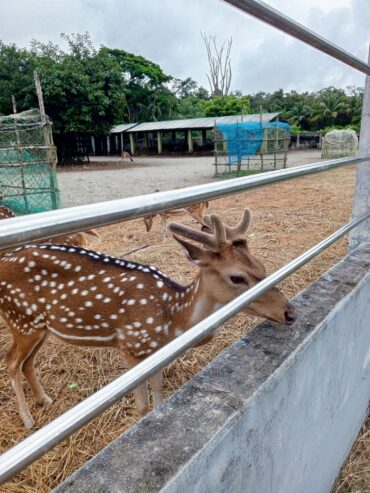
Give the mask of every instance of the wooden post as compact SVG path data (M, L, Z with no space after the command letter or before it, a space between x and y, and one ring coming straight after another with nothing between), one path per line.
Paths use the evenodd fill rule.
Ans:
M47 146L47 162L49 169L49 181L51 188L51 194L53 209L57 209L58 204L56 198L56 192L57 188L54 174L53 157L51 153L51 147L53 144L51 134L46 126L47 123L45 109L42 90L40 79L38 73L34 70L34 78L40 112L42 126L43 126L44 141L44 145Z
M132 157L135 153L135 142L134 135L131 131L129 134L130 144L130 150Z
M297 151L300 147L300 135L301 134L297 133L296 140L296 145Z
M120 149L122 153L124 149L123 138L123 132L121 132L120 135L120 147L121 145Z
M161 154L163 150L162 145L162 133L161 131L157 131L157 146L158 154Z
M14 95L11 96L13 109L13 114L16 114L17 112L16 102L15 97Z
M27 196L25 179L24 172L24 168L23 153L22 153L20 137L18 128L17 117L15 117L15 127L16 141L18 156L19 165L21 169L21 174L22 192L24 203L26 210L29 210L29 205ZM14 95L11 96L12 102L14 116L17 114L17 109L15 97Z

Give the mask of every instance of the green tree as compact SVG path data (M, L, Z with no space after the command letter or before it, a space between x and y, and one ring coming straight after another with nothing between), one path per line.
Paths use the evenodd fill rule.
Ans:
M42 83L46 110L54 122L56 130L68 132L93 133L104 134L108 133L113 125L123 120L125 105L125 86L119 64L109 57L103 49L95 50L87 33L83 35L62 36L68 47L67 52L62 51L58 46L33 42L31 51L35 68L39 72Z
M148 120L155 120L171 118L176 110L176 98L166 85L172 80L172 77L164 73L160 66L141 56L138 56L119 49L110 49L105 47L101 49L105 53L120 66L123 79L125 83L125 121L138 122Z
M13 112L12 105L11 96L14 95L17 102L18 111L34 106L35 101L33 81L33 62L30 53L24 49L18 49L14 44L6 45L0 41L0 113L9 114Z
M229 95L231 96L216 96L209 100L203 102L204 112L205 116L225 116L230 115L245 114L249 113L250 108L250 104L249 99L247 96L238 97Z

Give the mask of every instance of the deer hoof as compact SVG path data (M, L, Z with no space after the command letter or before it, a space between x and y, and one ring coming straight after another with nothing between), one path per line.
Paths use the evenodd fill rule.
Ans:
M34 427L35 424L31 416L21 416L21 418L23 422L26 429L30 429Z
M52 403L53 401L53 399L49 397L49 396L45 394L45 396L43 396L37 399L37 404L44 405L48 405Z
M147 407L143 408L137 409L137 411L139 415L140 418L144 417L149 411L149 407Z

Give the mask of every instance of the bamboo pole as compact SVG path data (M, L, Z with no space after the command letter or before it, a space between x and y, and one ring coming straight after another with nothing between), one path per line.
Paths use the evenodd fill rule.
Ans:
M44 142L47 147L47 163L49 170L49 181L51 189L51 197L53 209L57 209L58 207L56 195L57 191L57 188L54 174L55 172L53 164L54 160L51 151L51 147L53 144L50 133L49 129L47 127L47 122L44 103L42 89L39 74L34 70L34 78L40 112L41 119L41 123L43 128Z

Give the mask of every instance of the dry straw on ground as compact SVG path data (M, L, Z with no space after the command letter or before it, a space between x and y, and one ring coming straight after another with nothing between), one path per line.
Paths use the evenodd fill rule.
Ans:
M269 271L275 270L335 230L350 218L355 170L347 168L258 189L232 197L211 202L210 210L220 214L224 220L233 223L239 218L244 206L250 207L254 214L254 224L249 237L251 249L264 261ZM91 350L67 346L52 338L37 357L37 369L47 392L53 397L54 403L48 407L38 407L27 389L27 398L38 427L48 422L124 372L126 367L120 356L112 350ZM135 423L137 419L130 394L23 472L1 489L3 493L48 492L96 453ZM132 259L155 265L181 283L189 282L195 271L172 239L163 243L158 221L152 234L146 234L142 219L102 228L103 241L99 249L117 256L146 244L150 246L130 255ZM244 315L238 315L228 322L219 336L204 347L191 350L170 365L165 372L163 395L165 399L205 366L213 358L257 323L257 319ZM3 359L0 374L2 382L0 418L1 422L1 451L7 449L31 433L24 430L17 413L17 407ZM339 480L335 492L342 493L370 491L370 481L365 462L369 455L369 433L366 428ZM343 239L282 283L282 290L291 297L308 285L346 254L347 242ZM9 348L10 338L3 329L0 333L2 354Z

